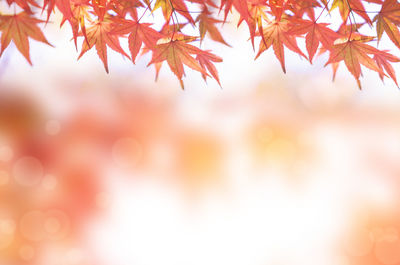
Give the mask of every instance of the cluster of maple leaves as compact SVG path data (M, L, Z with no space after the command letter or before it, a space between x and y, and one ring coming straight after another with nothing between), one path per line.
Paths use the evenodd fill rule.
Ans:
M325 65L332 65L335 77L339 64L342 60L349 71L354 77L360 88L361 65L377 72L381 79L388 76L397 84L396 76L392 64L400 59L385 50L378 49L378 44L384 33L400 50L400 3L394 0L221 0L217 4L212 0L44 0L40 3L36 0L5 0L9 6L15 5L20 11L13 14L0 14L1 49L0 56L12 41L27 60L31 63L28 37L50 45L37 24L48 21L56 9L63 15L61 25L68 23L72 30L75 47L79 36L84 39L79 58L94 46L108 73L107 52L108 47L128 58L134 63L139 53L152 52L152 58L148 65L155 65L157 77L164 60L183 85L182 79L185 74L185 66L201 73L204 79L211 76L220 84L217 70L214 63L222 62L222 58L201 47L201 41L207 36L213 40L229 46L221 34L219 25L226 22L229 14L234 10L239 14L238 26L244 22L248 28L253 49L255 38L260 39L256 58L271 46L285 73L285 47L312 62L315 56L328 52L330 57ZM164 26L158 30L155 24L142 22L142 17L151 15L158 9L162 10ZM339 23L325 23L320 21L323 14L329 14L338 8L341 19ZM375 28L375 34L368 36L361 33L359 29L364 26ZM120 46L120 38L128 38L129 54ZM198 30L198 34L188 35L185 31L189 24ZM301 38L305 38L306 53L300 49L297 42ZM43 20L39 19L43 12L47 12L47 19ZM371 6L380 11L370 11L366 8ZM224 18L218 19L220 12Z

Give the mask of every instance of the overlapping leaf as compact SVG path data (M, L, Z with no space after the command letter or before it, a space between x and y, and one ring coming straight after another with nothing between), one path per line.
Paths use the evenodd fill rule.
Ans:
M337 63L343 60L347 68L357 81L359 87L361 88L361 84L359 79L362 73L361 70L361 64L368 68L379 73L380 75L384 75L383 71L377 64L369 55L373 55L380 54L380 51L369 45L365 42L371 41L374 37L362 37L358 36L353 38L347 39L338 39L335 43L331 51L329 60L325 65L332 63Z
M153 10L158 10L156 9L161 8L163 12L164 18L165 16L166 21L170 21L171 18L175 11L187 19L190 23L195 24L194 20L185 3L184 0L156 0ZM176 20L175 23L179 23Z
M380 40L385 31L387 35L396 46L400 49L400 33L398 27L400 24L400 3L396 0L385 0L379 13L374 19L377 23L376 27L378 40Z
M210 38L215 41L219 42L228 46L230 46L224 39L221 34L216 25L214 24L218 24L222 22L224 22L223 21L216 19L210 16L211 15L208 11L204 10L203 10L201 14L196 18L196 22L199 22L199 26L200 40L202 41L207 33L208 33Z
M1 49L0 57L12 41L30 64L29 47L29 38L49 44L37 24L43 22L51 22L52 14L61 12L61 25L68 24L72 30L72 38L77 46L79 36L83 36L80 57L94 46L108 73L107 49L110 48L135 62L140 51L151 53L152 57L150 64L156 67L157 76L164 60L181 82L187 67L201 73L204 78L211 77L220 83L215 64L223 60L204 48L203 40L207 38L229 46L230 41L222 36L222 24L235 19L238 26L246 23L253 48L255 50L255 39L260 38L257 57L271 47L285 73L285 48L313 62L318 54L326 53L330 56L327 64L332 66L335 74L339 64L343 61L349 71L360 84L361 65L379 73L380 78L389 77L397 84L397 79L392 65L400 60L390 53L396 54L400 49L400 4L398 0L223 0L111 0L5 0L7 9L5 14L0 13ZM395 51L380 50L378 44L384 35L392 41ZM369 38L362 35L366 25L376 28L376 35ZM329 18L329 14L338 10L341 20L321 21ZM125 53L119 42L127 38L130 57ZM296 43L302 43L304 38L307 57ZM376 6L380 7L380 12L376 12ZM373 10L369 10L370 6L375 6ZM369 17L376 14L374 20Z
M215 80L221 85L219 79L218 72L216 68L213 63L216 62L222 62L222 58L219 57L207 51L203 51L205 52L199 53L197 54L196 59L199 63L200 65L203 69L207 69L208 71ZM205 81L207 77L208 76L203 73L202 74L203 78Z
M336 39L340 37L340 34L327 27L330 24L324 23L317 23L317 21L306 20L302 20L290 30L290 34L301 35L305 34L306 43L306 47L308 54L309 61L312 62L315 55L320 44L321 43L324 48L329 49L333 44Z
M32 63L30 58L29 47L29 38L39 41L51 46L43 34L41 30L36 24L44 22L44 21L34 18L25 11L14 15L0 15L1 46L0 56L1 56L12 40L15 45L19 51L26 59L31 65Z
M282 21L277 21L271 22L268 26L264 28L263 35L260 45L258 53L256 57L257 58L266 50L272 46L276 57L277 57L280 62L283 71L286 73L285 61L284 50L284 46L306 58L304 54L300 49L297 44L295 36L289 31L290 25L286 19Z
M99 57L102 61L105 69L107 73L109 72L108 65L107 51L107 47L109 47L115 51L129 58L129 57L121 47L117 36L111 33L112 28L111 21L106 20L100 21L93 22L91 26L87 28L87 41L84 41L82 45L82 49L78 59L89 50L94 47L96 50Z
M400 59L397 57L392 55L385 51L377 51L374 55L373 59L374 59L377 65L380 69L384 69L388 75L396 84L398 86L396 75L394 69L391 64L391 63L400 62ZM379 76L383 81L384 76L383 72L379 72Z
M180 81L182 88L184 87L183 84L182 79L185 74L184 64L194 70L199 72L203 75L207 76L208 74L206 68L210 70L213 75L218 77L215 68L208 68L210 65L210 61L215 61L213 62L222 61L220 58L206 51L204 51L188 43L194 40L195 38L190 37L176 33L171 37L160 39L157 44L153 52L152 58L148 65L167 61L168 64L171 70L177 77ZM201 56L197 57L199 61L196 60L195 56Z
M123 20L113 29L112 34L129 34L128 39L129 43L129 47L132 61L135 63L136 58L143 43L149 50L155 47L158 40L164 36L152 28L151 29L151 24L147 23L141 23L134 21L129 21Z
M362 17L367 23L372 24L372 22L367 12L366 11L364 6L361 0L334 0L332 4L331 10L336 9L334 8L339 8L340 13L342 17L343 21L348 21L351 14L351 12L354 12L358 15Z

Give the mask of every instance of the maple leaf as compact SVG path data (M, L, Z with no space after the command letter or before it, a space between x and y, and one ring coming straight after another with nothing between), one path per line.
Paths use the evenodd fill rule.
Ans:
M222 62L222 58L219 57L213 54L208 51L205 51L202 53L197 54L196 59L199 63L200 65L203 69L207 69L208 71L211 75L218 83L221 86L217 70L215 66L212 62ZM202 76L205 81L207 77L208 76L203 73L202 72Z
M26 12L28 13L32 13L30 5L34 6L35 7L39 7L39 5L33 0L6 0L7 4L10 6L14 3L18 5L20 7Z
M334 0L334 1L330 10L334 10L335 8L339 8L339 11L344 22L347 21L351 12L354 12L364 19L368 24L372 24L372 22L367 13L361 0Z
M254 50L254 39L256 35L256 26L258 31L259 32L263 32L263 21L269 21L268 16L265 14L267 13L266 0L249 0L249 9L250 17L248 21L245 21L248 25L250 33L250 36L253 48ZM240 23L245 20L242 19L238 22Z
M374 19L374 21L377 21L376 27L378 40L380 40L384 31L393 43L400 49L400 34L399 30L397 26L400 25L400 4L395 0L385 0L378 15Z
M251 41L254 49L254 38L256 34L255 25L255 18L251 17L249 7L249 5L251 9L251 1L253 0L221 0L220 8L220 12L224 7L224 18L223 22L225 23L227 19L228 14L232 9L233 6L236 9L240 16L237 26L239 27L244 20L247 24L249 29Z
M179 37L183 38L188 38L188 36L184 36L181 34L175 35L175 33L180 32L182 32L183 28L188 24L186 23L177 23L169 24L168 22L164 24L162 28L159 32L164 35L173 38L173 35L175 39Z
M359 34L359 29L365 24L359 23L352 23L350 24L342 23L337 31L337 33L343 36L345 36L347 37L355 33L355 34ZM354 34L353 36L355 36Z
M279 21L280 19L281 21L282 15L283 15L285 10L288 9L289 5L289 1L287 0L268 0L268 6L270 7L271 11L271 13L275 16L275 20Z
M400 58L397 57L392 55L385 51L379 51L375 53L373 58L377 64L378 67L382 69L382 68L385 69L386 73L388 74L398 87L399 87L397 81L395 72L390 62L400 62ZM382 81L383 81L384 75L380 72L379 71L379 75Z
M129 34L128 39L130 52L131 54L131 58L134 63L137 56L143 43L144 43L147 48L151 49L155 47L158 40L163 37L163 35L150 27L151 23L141 23L134 21L123 20L113 29L112 34Z
M295 36L289 32L289 26L288 21L284 20L277 22L271 22L268 26L264 28L263 33L263 38L260 43L258 54L256 55L256 59L266 50L272 46L275 54L279 61L280 61L283 72L286 73L284 53L284 46L306 58L307 58L302 51L298 48Z
M85 21L93 22L89 13L87 4L89 3L88 0L74 0L74 4L71 5L71 9L72 15L69 19L65 14L61 23L61 27L67 20L69 22L72 30L75 47L77 48L77 39L79 35L79 30L81 30L82 34L84 37L86 42L88 43L86 31L86 25Z
M194 3L201 5L203 9L207 9L207 7L217 8L218 7L214 2L214 0L192 0L189 2Z
M219 42L228 46L230 46L224 39L221 34L220 32L215 25L215 24L224 22L222 21L211 17L209 12L205 10L203 10L201 14L196 18L196 22L199 22L199 24L200 40L202 41L207 33L208 33L211 39L215 41Z
M194 46L186 43L193 40L182 35L176 33L177 37L160 39L157 44L153 51L152 58L148 65L159 63L166 60L172 72L176 75L180 82L183 89L184 87L182 79L185 74L183 64L205 75L208 75L206 71L192 55L197 55L206 53L206 52Z
M384 35L388 36L396 48L400 49L400 1L394 0L223 0L217 5L214 0L154 0L114 0L4 0L11 7L24 9L23 14L5 15L0 14L1 47L0 56L12 40L30 64L29 51L29 37L49 44L37 24L41 22L31 10L41 8L43 13L47 9L47 24L51 14L58 9L62 15L61 26L68 21L76 47L78 35L85 38L79 58L94 46L108 73L107 46L135 62L139 53L152 52L152 63L156 68L156 76L165 60L181 82L184 74L184 68L188 67L200 72L205 80L208 75L220 83L214 63L218 63L223 59L188 43L200 39L200 46L205 37L229 46L217 25L226 22L228 14L235 10L239 13L238 28L243 22L247 24L253 49L255 37L261 36L257 57L272 46L275 55L278 59L284 72L286 72L284 52L286 48L306 58L312 63L316 55L327 51L329 55L328 63L332 66L335 74L340 62L344 61L347 68L360 85L361 65L378 72L380 78L389 77L397 84L396 76L392 64L398 62L398 58L385 51L379 50L366 43L374 37L379 41ZM337 9L342 19L338 22L334 19L331 24L318 21L324 13L329 13ZM376 36L370 37L361 35L359 29L366 24L376 28ZM128 38L130 57L121 49L119 38ZM369 14L377 12L368 10L370 3L382 7L371 22ZM305 38L306 57L297 45L297 38ZM147 19L145 24L138 22L147 14L155 17L149 17L158 22L153 24ZM185 32L193 32L193 28L199 29L199 37L188 36ZM217 8L224 13L222 21L212 11ZM161 22L153 11L161 9ZM164 24L161 30L156 29L160 23ZM186 21L178 21L180 16L184 17ZM340 25L339 29L333 31L333 27ZM199 13L195 19L193 13ZM185 26L191 24L191 29Z
M248 4L247 0L221 0L220 9L221 11L224 7L224 20L222 21L226 22L227 18L228 15L232 8L233 5L240 15L241 19L248 21L249 19L249 15Z
M139 0L111 0L111 6L113 10L117 13L119 17L124 18L125 18L127 14L130 14L134 20L138 20L137 9L144 6Z
M307 14L310 19L314 21L315 20L315 12L314 10L319 7L321 7L321 4L316 0L304 0L302 1L293 1L290 6L290 10L294 13L296 17L301 18L302 18L304 14Z
M340 37L340 35L329 28L328 27L329 23L318 23L314 20L315 21L307 20L300 20L298 24L293 27L289 32L292 34L299 35L306 34L305 38L306 42L306 46L310 63L311 63L318 48L320 43L322 44L324 48L329 49L333 44L336 39Z
M29 42L28 37L46 44L52 46L47 40L41 30L36 24L40 23L45 22L30 16L27 12L23 11L23 12L13 15L0 15L1 46L0 56L1 56L12 40L15 45L21 54L25 57L28 62L32 65L29 52Z
M380 52L380 51L373 47L365 43L366 42L373 40L373 37L360 36L356 35L351 38L344 39L340 39L336 40L331 50L330 56L328 61L325 66L332 63L337 63L343 61L350 72L355 78L360 89L361 89L361 84L359 79L362 74L361 69L361 64L370 69L384 75L384 73L374 60L367 55L370 54L376 54Z
M44 11L46 8L47 6L47 18L46 22L48 22L50 18L51 13L53 12L55 7L63 14L64 19L70 20L73 16L71 8L71 4L70 0L44 0L43 3L42 11Z
M99 57L102 61L104 65L105 69L107 73L109 72L107 58L107 46L119 53L129 58L129 57L121 47L119 41L118 37L115 35L110 33L112 29L111 23L108 19L104 19L106 20L100 21L92 22L90 27L86 29L87 35L87 41L84 41L82 45L82 49L80 54L78 60L89 50L94 46L95 46L97 53Z
M164 18L165 16L166 21L170 22L169 21L174 12L177 12L188 20L190 23L195 24L195 22L183 0L157 0L154 6L153 11L154 11L161 7L163 12ZM175 23L179 23L176 20Z

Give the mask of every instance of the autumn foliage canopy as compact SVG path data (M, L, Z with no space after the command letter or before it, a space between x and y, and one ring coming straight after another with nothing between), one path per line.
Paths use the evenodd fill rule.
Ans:
M222 62L222 58L203 47L202 42L205 37L225 45L229 45L223 35L223 24L231 21L232 14L238 15L238 26L247 26L249 34L249 40L256 51L256 59L268 50L272 50L285 73L285 47L312 63L317 55L328 54L326 64L332 66L334 76L342 61L361 87L362 66L377 72L382 80L386 77L391 79L397 84L396 76L392 64L400 61L398 57L392 54L400 50L400 3L396 0L223 0L217 2L213 0L1 0L7 2L8 8L0 13L1 48L0 56L5 52L11 41L30 64L29 39L39 41L51 46L39 26L51 21L57 11L62 15L61 26L67 25L71 28L73 41L78 49L78 39L82 39L78 60L90 49L95 48L107 72L109 71L107 59L108 47L135 62L139 54L151 53L151 59L148 65L155 65L156 76L165 61L183 86L182 78L185 74L185 66L201 73L204 79L211 77L220 83L215 63ZM393 43L391 52L380 47L379 42L383 36ZM127 38L129 51L125 51L121 46L120 41Z

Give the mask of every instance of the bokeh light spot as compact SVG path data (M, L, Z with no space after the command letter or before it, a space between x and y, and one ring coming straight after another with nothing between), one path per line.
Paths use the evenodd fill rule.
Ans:
M12 148L6 145L2 145L1 147L0 145L0 161L5 162L7 162L11 160L13 156L13 152Z
M117 164L118 165L122 167L134 167L138 163L142 156L143 152L141 144L139 142L132 138L121 138L115 142L112 148L112 155L114 160Z
M45 234L44 235L43 227L45 216L43 212L39 211L31 211L27 213L21 218L20 225L20 231L23 236L27 239L33 241L39 241L43 239Z
M287 159L293 158L295 154L296 148L294 144L290 141L286 139L280 138L276 138L278 139L273 140L268 146L269 151L272 156L275 157Z
M70 219L66 213L60 210L51 210L47 212L46 213L46 219L44 222L44 229L50 239L59 240L65 238L68 234L70 230Z
M49 217L51 218L47 218L44 225L46 233L54 234L58 232L61 227L61 225L58 219L53 217Z
M15 224L13 220L9 219L5 219L0 221L0 227L1 231L5 234L13 234L15 230L16 225Z
M16 227L15 222L11 219L6 218L4 219L0 219L0 250L5 248L10 245L14 238L15 229Z
M32 246L28 245L23 245L19 250L19 254L22 260L28 261L34 258L35 254L35 250Z
M56 177L52 175L46 174L48 175L45 175L41 183L43 188L47 190L54 190L56 187L58 182L57 181Z
M60 132L61 128L60 122L56 120L50 120L46 122L45 129L46 133L51 136L56 135Z
M9 175L6 171L2 170L0 170L0 186L2 186L8 184L9 180Z
M13 167L13 175L18 184L25 186L31 186L35 185L39 183L43 177L43 167L41 162L37 159L33 157L23 157L16 161L16 162Z

